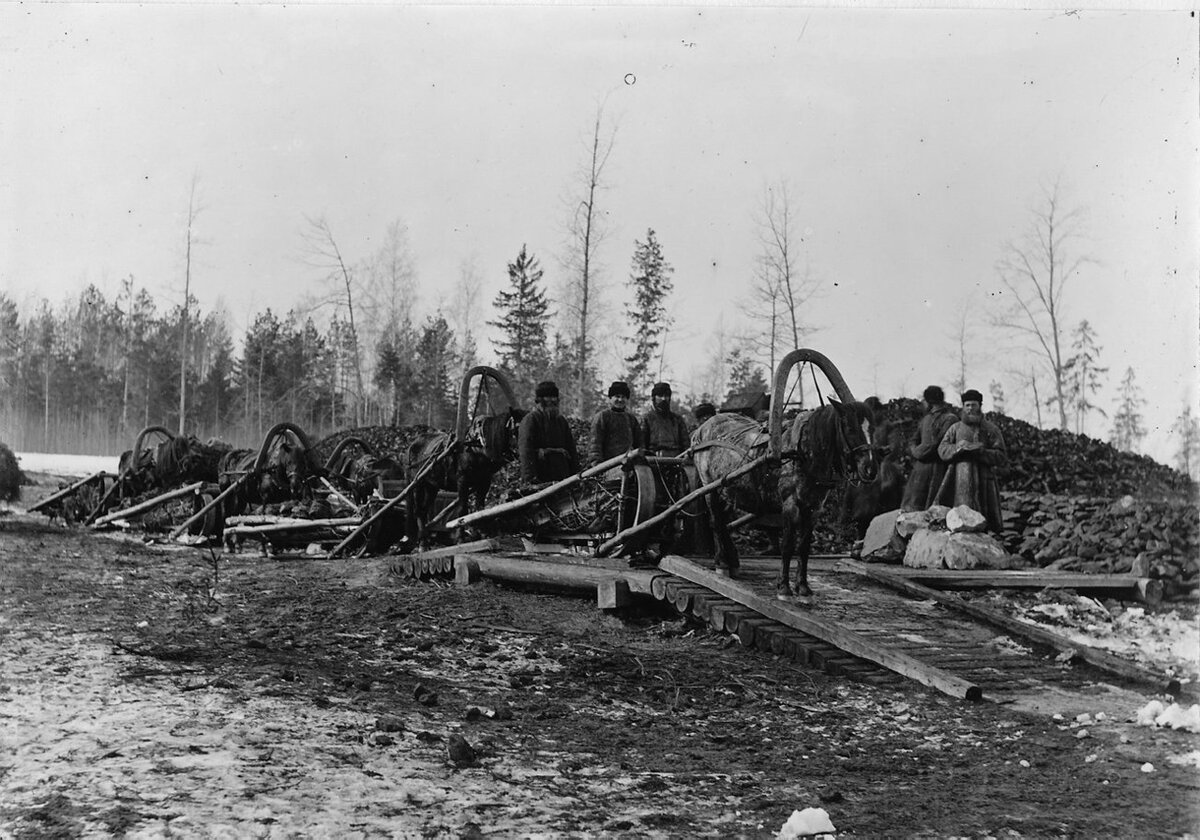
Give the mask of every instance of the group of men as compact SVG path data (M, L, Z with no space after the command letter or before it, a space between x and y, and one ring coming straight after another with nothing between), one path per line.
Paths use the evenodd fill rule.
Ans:
M652 408L639 418L627 409L632 391L625 381L613 381L608 390L609 406L596 414L592 421L588 465L593 466L635 449L643 449L650 455L677 456L690 446L690 432L684 418L671 410L672 390L667 382L658 382L651 390ZM553 381L538 383L535 390L535 407L521 422L518 441L521 482L530 485L560 480L579 472L581 465L573 434L566 420L559 412L559 390Z
M923 393L925 413L921 420L916 437L910 448L914 466L905 488L901 509L906 512L924 510L935 504L952 507L966 505L984 516L991 531L1000 532L1003 526L996 469L1007 464L1007 453L1002 434L997 426L983 417L981 393L973 388L962 393L962 412L958 414L946 403L943 388L931 385Z

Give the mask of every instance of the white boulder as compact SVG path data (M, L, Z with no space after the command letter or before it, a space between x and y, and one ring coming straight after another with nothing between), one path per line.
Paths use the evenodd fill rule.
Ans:
M957 570L980 569L1007 569L1013 567L1013 559L992 535L984 533L955 533L926 529L913 535L909 542L903 561L905 566L916 568L945 568Z
M966 505L959 505L950 510L946 516L946 528L952 533L981 532L987 530L987 522L985 516Z

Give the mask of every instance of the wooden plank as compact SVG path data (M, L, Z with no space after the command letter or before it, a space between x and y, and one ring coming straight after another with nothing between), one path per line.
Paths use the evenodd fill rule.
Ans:
M110 513L95 520L92 526L97 528L115 521L141 515L152 510L165 503L198 492L205 482L197 482L159 495L142 503Z
M738 584L677 555L667 555L660 560L659 568L709 588L753 609L761 614L827 642L858 657L872 661L952 696L975 700L981 699L981 692L978 686L898 651L887 647L837 625L802 613L799 609L775 600L765 598Z
M468 556L457 556L454 558L455 570L455 581L457 586L467 586L478 582L481 578L481 574L478 563L473 559Z
M620 609L628 606L632 600L632 594L628 582L620 577L607 581L603 581L597 585L597 605L599 609L606 610Z
M1180 689L1180 681L1122 659L1108 652L1079 643L1053 632L992 609L967 602L955 594L945 593L892 573L866 564L858 564L854 569L860 574L917 597L934 600L998 627L1020 637L1045 645L1061 652L1066 652L1110 673L1154 685L1169 694L1177 694Z
M104 479L110 475L104 471L99 471L87 477L73 483L68 486L57 491L51 495L32 506L28 510L29 513L37 512L43 508L75 492L75 491L88 484L99 479Z

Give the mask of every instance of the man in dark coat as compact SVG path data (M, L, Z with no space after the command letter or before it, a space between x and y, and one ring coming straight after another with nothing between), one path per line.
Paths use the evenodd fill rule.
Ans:
M642 444L650 454L673 457L678 455L690 446L690 435L685 422L681 416L671 411L670 405L672 394L670 385L664 382L660 382L653 386L651 393L653 408L642 417L641 434Z
M952 507L966 505L986 517L989 530L998 533L1003 530L1000 495L995 470L1007 464L1006 448L1000 429L983 417L981 392L971 389L962 394L963 407L961 419L948 429L938 447L939 456L949 464L937 495L937 503Z
M594 465L640 447L641 431L638 421L626 408L631 395L629 384L622 381L613 381L608 390L610 407L597 413L592 421L589 451L589 465Z
M521 481L525 484L537 484L560 480L579 472L580 464L574 438L566 419L559 414L559 390L554 382L546 381L538 384L535 390L535 408L522 419L519 428L518 445Z
M914 460L914 465L906 485L901 507L903 511L924 511L934 503L946 470L946 464L938 454L938 448L945 433L959 419L952 408L946 403L943 388L934 385L926 388L922 394L926 412L920 422L916 436L908 449Z
M695 406L692 412L698 425L702 425L706 420L712 417L717 413L714 405L710 402L704 401Z

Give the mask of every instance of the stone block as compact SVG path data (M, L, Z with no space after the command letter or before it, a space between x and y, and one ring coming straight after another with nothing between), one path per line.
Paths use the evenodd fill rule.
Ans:
M887 553L895 550L891 548L892 539L896 531L896 524L900 511L894 510L877 515L872 519L864 538L860 556L865 559L882 552Z
M927 568L938 569L944 567L944 552L950 536L948 532L924 528L913 533L908 543L903 560L903 566L915 568Z
M949 511L946 516L946 529L952 533L982 532L987 530L987 519L980 513L966 505L959 505Z

